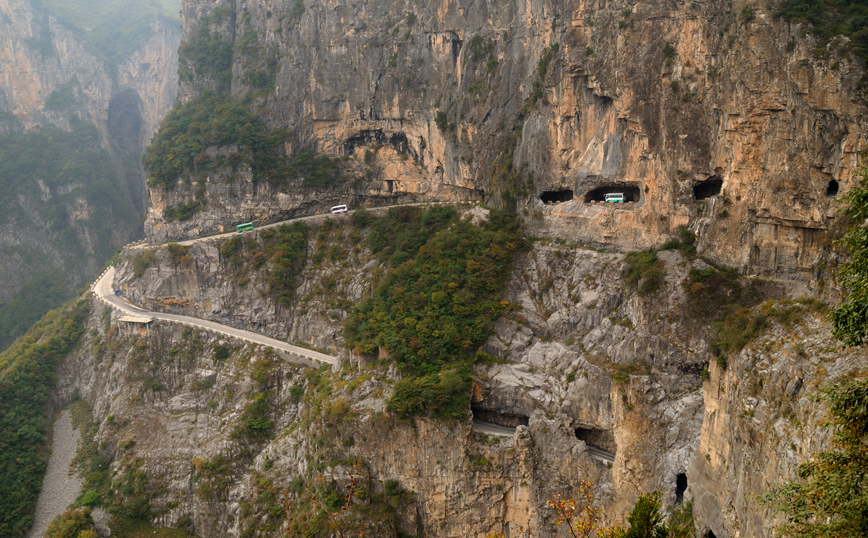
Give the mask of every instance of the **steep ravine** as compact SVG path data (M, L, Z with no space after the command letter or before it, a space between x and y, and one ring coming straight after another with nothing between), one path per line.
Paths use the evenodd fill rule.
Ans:
M3 165L4 188L0 188L0 321L13 309L15 318L0 325L0 348L10 343L6 340L27 330L14 322L23 315L30 323L74 293L121 246L141 236L148 200L141 160L145 147L178 94L177 51L180 34L179 22L155 16L143 36L123 36L122 47L130 47L129 55L108 59L90 44L85 29L68 26L40 2L1 0L0 7L0 149Z
M278 535L279 519L269 513L269 501L298 476L347 477L342 462L358 460L366 487L381 492L390 479L413 493L412 502L387 518L407 533L431 536L478 535L527 529L548 537L552 515L544 501L557 493L566 494L581 480L592 480L610 523L624 516L639 493L660 489L667 505L694 497L697 526L721 536L767 536L772 521L752 498L788 473L810 448L822 447L828 438L817 426L822 411L805 399L816 389L816 371L830 378L865 364L860 352L841 353L829 336L828 321L808 311L791 326L777 326L735 358L724 372L715 365L708 346L712 333L691 317L684 282L691 267L708 267L672 251L660 252L667 273L661 290L646 299L622 283L623 255L540 241L515 264L506 299L521 306L501 319L485 349L504 362L475 369L473 415L518 428L514 438L498 440L471 432L470 417L458 424L421 419L406 423L383 411L395 371L352 355L341 368L315 373L275 353L158 322L147 332L106 317L98 304L90 321L91 338L60 367L58 405L78 395L90 402L100 426L99 441L114 458L116 472L136 459L147 476L155 524L174 526L184 522L198 536ZM277 308L268 296L264 268L238 264L224 244L203 242L172 258L164 248L138 278L131 258L122 263L115 286L149 307L207 317L338 351L343 348L339 321L366 288L375 269L369 254L345 240L353 228L344 223L323 236L311 230L310 253L330 245L346 245L347 254L307 261L293 306ZM252 396L265 391L271 431L267 438L238 436ZM733 386L756 387L756 381L742 374L748 370L768 373L766 405ZM802 452L780 449L799 413ZM588 444L616 453L611 468L589 457ZM251 232L236 255L252 260L259 239ZM802 403L785 412L777 401L796 391ZM202 472L202 461L226 461L219 476ZM793 350L823 357L798 366ZM763 443L746 445L747 439L751 430L767 432ZM229 358L217 360L215 346L229 348ZM325 294L321 285L339 275L338 284ZM703 382L699 372L707 366L711 375ZM751 462L764 462L761 475ZM758 409L746 418L744 406Z

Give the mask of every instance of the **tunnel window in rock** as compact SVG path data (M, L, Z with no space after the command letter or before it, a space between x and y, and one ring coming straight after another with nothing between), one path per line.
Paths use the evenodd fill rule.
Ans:
M500 412L493 410L473 406L471 409L474 419L484 422L501 426L514 428L520 425L528 425L529 421L528 417L523 415Z
M716 538L715 534L710 530L711 529L707 530L703 537L704 538Z
M629 185L608 185L595 188L584 195L584 203L597 202L605 202L605 196L609 194L624 193L624 202L628 202L639 203L641 196L641 192L639 186Z
M832 180L828 182L826 193L826 197L834 197L838 195L839 189L839 184L836 180Z
M676 477L675 504L681 504L684 499L684 494L687 488L687 478L685 473L679 473Z
M540 194L540 198L542 202L547 204L552 203L560 203L569 201L574 198L574 194L572 190L566 189L553 191L546 191Z
M131 89L117 94L110 102L107 127L113 155L117 166L122 176L136 211L142 213L145 209L146 192L145 175L141 163L144 146L144 123L142 119L142 105L141 100L136 92Z
M723 181L718 177L713 177L695 184L693 188L694 200L704 200L720 194L722 190Z

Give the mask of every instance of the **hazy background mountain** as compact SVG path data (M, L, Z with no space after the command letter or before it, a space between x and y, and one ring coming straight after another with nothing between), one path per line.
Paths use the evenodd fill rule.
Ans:
M161 0L0 0L0 197L0 350L6 347L51 308L59 304L90 279L118 247L142 236L142 222L147 203L141 157L145 144L177 95L176 53L180 32L180 2Z

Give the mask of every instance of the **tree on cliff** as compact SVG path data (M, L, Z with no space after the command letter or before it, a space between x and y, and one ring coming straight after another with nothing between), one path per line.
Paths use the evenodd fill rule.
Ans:
M830 425L834 428L833 449L814 455L811 461L800 466L797 473L799 478L779 486L763 496L762 502L787 515L788 521L777 528L781 536L852 538L868 536L868 379L849 379L842 384L824 389L824 396L830 406Z
M842 286L848 294L844 302L837 306L833 313L833 334L849 346L861 345L868 337L868 168L862 168L859 185L850 190L845 199L847 206L844 211L849 225L843 238L837 242L847 250L849 257L839 268L838 275Z

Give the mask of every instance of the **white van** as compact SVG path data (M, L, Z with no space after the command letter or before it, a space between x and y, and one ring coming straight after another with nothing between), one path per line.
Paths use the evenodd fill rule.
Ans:
M604 202L609 203L624 203L625 199L624 193L610 193L604 195Z
M331 213L334 214L347 213L348 209L347 205L336 205L338 206L333 206L331 209Z

